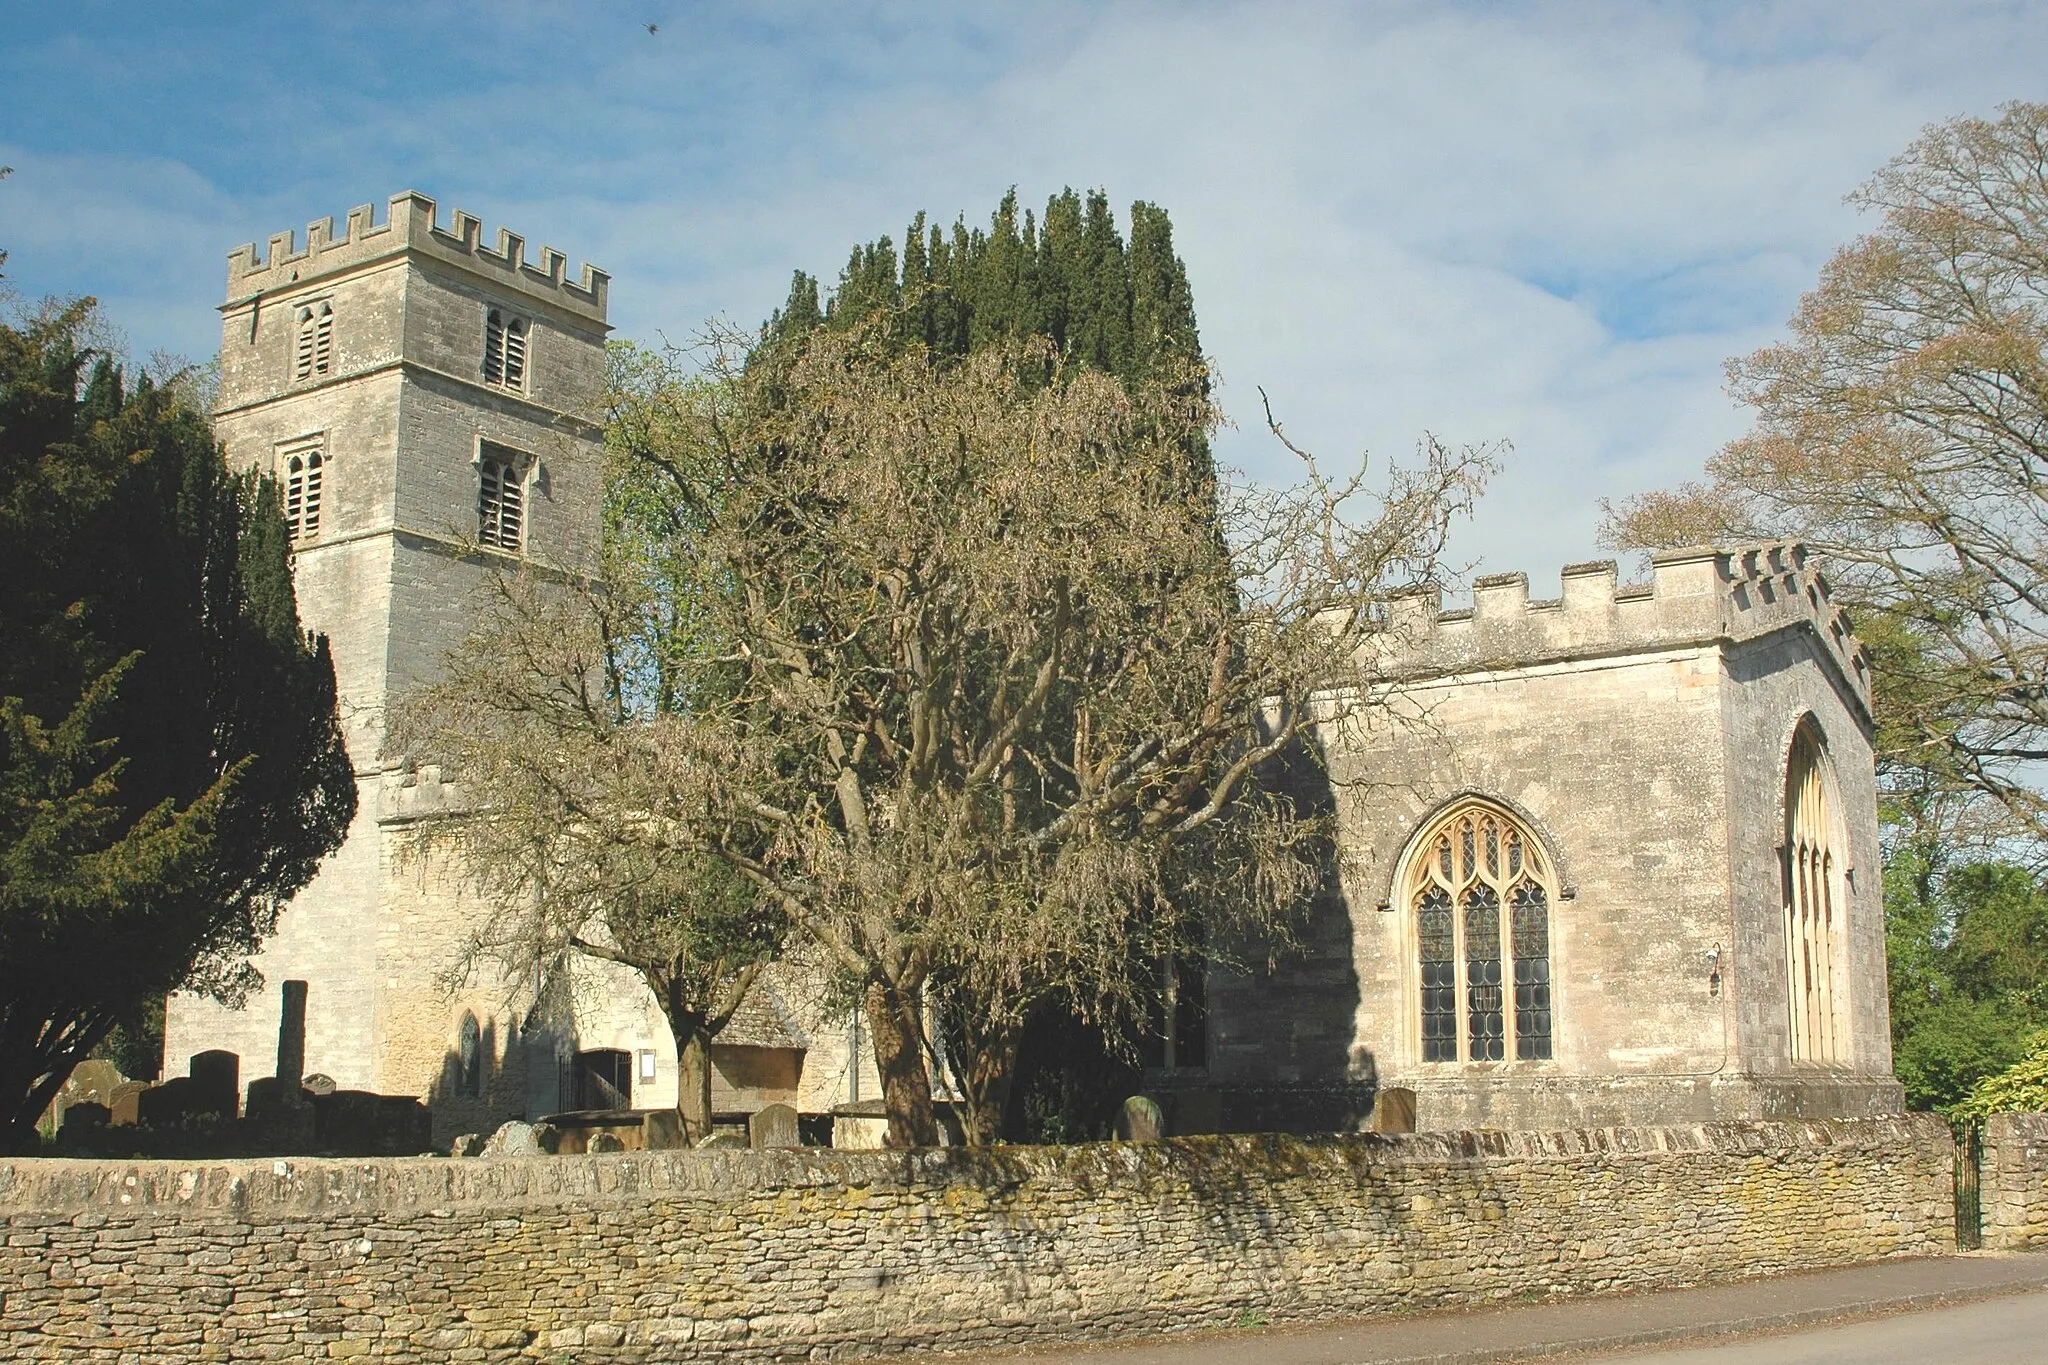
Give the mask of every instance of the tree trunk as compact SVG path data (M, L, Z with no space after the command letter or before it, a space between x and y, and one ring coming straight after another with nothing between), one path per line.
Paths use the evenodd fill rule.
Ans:
M672 1024L678 1059L677 1110L686 1141L693 1146L712 1134L710 1036L698 1022L685 1021Z
M967 1108L962 1117L967 1140L971 1145L985 1145L1000 1141L1015 1070L1020 1031L1012 1026L978 1040L978 1045L963 1062L961 1081L967 1092Z
M940 1134L933 1108L930 1079L925 1060L916 996L887 984L870 987L866 1007L888 1121L886 1143L891 1149L940 1146Z

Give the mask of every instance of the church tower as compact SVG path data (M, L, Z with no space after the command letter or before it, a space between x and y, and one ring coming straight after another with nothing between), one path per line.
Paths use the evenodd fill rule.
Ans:
M437 772L406 770L385 749L386 708L469 632L487 575L525 560L573 571L592 562L601 525L601 413L608 276L587 265L571 280L563 253L547 247L530 263L522 239L505 229L486 247L478 219L460 212L443 228L432 199L410 192L393 197L382 224L367 205L352 211L338 236L330 219L310 224L303 250L289 231L271 238L265 258L245 244L229 256L216 427L231 466L270 471L284 494L301 622L332 642L345 738L359 785L359 812L343 846L285 912L258 960L264 991L239 1012L190 995L172 998L166 1024L167 1072L203 1048L239 1053L243 1078L269 1074L285 980L308 982L304 1070L329 1076L341 1087L434 1099L439 1127L523 1109L515 986L488 980L451 990L443 977L474 914L449 868L409 854L405 826L449 802Z

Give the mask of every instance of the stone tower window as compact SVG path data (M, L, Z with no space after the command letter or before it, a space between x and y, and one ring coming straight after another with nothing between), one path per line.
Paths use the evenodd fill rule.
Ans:
M523 530L523 483L525 458L518 452L485 441L482 445L479 459L478 536L480 544L510 551L521 549Z
M1511 815L1492 804L1475 800L1462 803L1434 822L1417 842L1402 877L1403 903L1413 918L1419 991L1421 1059L1426 1062L1544 1060L1553 1057L1549 906L1555 901L1554 875L1535 835Z
M287 451L283 456L283 490L284 512L290 538L295 542L313 539L319 531L324 477L324 452L317 443Z
M1845 974L1839 967L1838 954L1845 929L1843 836L1838 823L1822 738L1810 717L1796 733L1788 760L1785 803L1787 830L1781 869L1784 892L1790 1047L1791 1060L1827 1063L1846 1062L1848 1053L1843 1023Z
M330 302L322 300L299 306L295 315L294 376L300 380L330 374L332 366L333 344L333 311Z
M527 366L528 320L493 307L487 313L483 373L484 383L515 390L524 390Z

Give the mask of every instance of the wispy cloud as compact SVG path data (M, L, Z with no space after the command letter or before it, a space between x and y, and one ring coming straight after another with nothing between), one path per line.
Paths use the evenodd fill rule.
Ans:
M616 322L627 335L684 337L709 314L756 321L779 301L793 267L831 274L851 241L899 230L915 209L980 218L1012 183L1030 203L1069 183L1169 207L1238 430L1222 453L1257 472L1284 472L1257 423L1256 385L1270 391L1296 436L1323 451L1404 452L1425 427L1456 439L1511 438L1517 453L1461 547L1467 556L1540 574L1589 551L1596 501L1683 476L1744 422L1720 391L1720 362L1771 337L1830 249L1858 227L1840 199L1931 120L2046 95L2035 57L2048 47L2048 10L2024 4L1054 4L978 7L782 4L737 8L650 0L632 6L87 7L66 17L0 19L0 159L21 169L0 191L0 236L19 290L99 293L139 349L211 350L223 252L235 244L411 186L611 268Z

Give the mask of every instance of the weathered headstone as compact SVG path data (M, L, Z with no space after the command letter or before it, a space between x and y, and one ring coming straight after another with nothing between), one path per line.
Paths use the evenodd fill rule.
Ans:
M600 1131L587 1142L586 1151L591 1154L610 1154L623 1152L625 1148L623 1141L614 1133Z
M373 1092L352 1090L338 1090L331 1094L314 1097L312 1103L315 1116L315 1141L320 1150L342 1156L365 1156L375 1154L378 1144L380 1111L383 1097Z
M1165 1135L1165 1121L1159 1104L1149 1096L1137 1095L1126 1099L1119 1114L1117 1132L1119 1139L1134 1142L1146 1142L1157 1141Z
M110 1122L116 1125L133 1125L139 1121L139 1096L149 1088L144 1081L124 1081L114 1086L108 1104L110 1111Z
M681 1148L687 1145L680 1116L674 1109L648 1111L643 1117L643 1144L646 1150L668 1150Z
M482 1135L473 1133L459 1135L451 1141L450 1156L457 1158L477 1157L482 1155L486 1140Z
M138 1121L144 1125L160 1128L173 1128L182 1125L188 1113L193 1084L192 1079L188 1076L171 1078L146 1090L138 1099Z
M239 1056L233 1052L215 1049L193 1054L187 1063L192 1085L191 1111L206 1112L232 1119L239 1114Z
M301 980L287 980L282 983L282 1004L279 1029L276 1074L286 1103L296 1103L304 1074L306 1017L308 982Z
M514 1120L501 1125L486 1142L480 1155L484 1157L533 1157L547 1154L537 1140L534 1125L521 1121Z
M93 1101L81 1101L67 1107L64 1117L64 1132L85 1132L106 1128L111 1114L107 1107Z
M1414 1133L1417 1129L1417 1112L1416 1095L1413 1090L1398 1087L1382 1089L1376 1094L1372 1117L1372 1131L1384 1134Z
M733 1132L716 1132L696 1143L696 1150L745 1149L748 1145L745 1139Z
M333 1078L323 1073L314 1073L304 1077L300 1088L315 1096L334 1094L339 1087Z
M431 1144L431 1112L414 1096L380 1096L374 1152L379 1155L410 1155L428 1150Z
M748 1134L749 1146L756 1150L799 1146L798 1115L792 1106L777 1103L768 1105L751 1115L748 1121Z
M832 1111L831 1146L836 1149L873 1150L885 1147L887 1130L886 1107L881 1101L862 1101L835 1106Z

